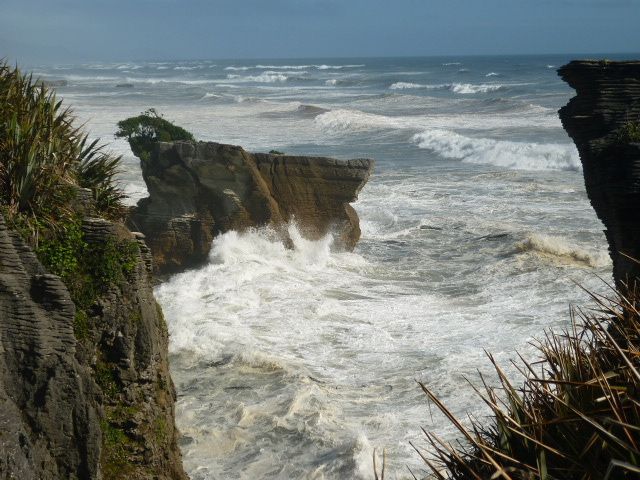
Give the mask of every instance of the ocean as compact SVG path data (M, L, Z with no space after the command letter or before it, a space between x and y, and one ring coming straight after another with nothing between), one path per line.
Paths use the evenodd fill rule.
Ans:
M360 216L362 237L354 252L335 251L332 234L318 241L306 240L290 225L295 249L286 249L264 230L229 232L215 239L207 265L172 277L155 290L169 325L171 368L177 391L177 417L185 466L192 479L373 479L372 453L386 451L388 478L410 478L408 467L419 476L427 471L409 442L426 449L422 427L454 441L454 429L427 401L416 381L425 382L457 415L487 415L471 386L479 384L478 371L492 378L486 350L515 378L510 362L518 353L535 360L534 342L547 329L568 327L570 305L589 305L582 287L603 293L612 274L602 227L587 201L578 153L559 123L556 111L574 95L555 73L571 56L236 60L99 63L33 67L36 77L67 82L56 89L94 137L100 137L125 158L122 182L133 203L147 194L138 163L123 140L113 138L117 121L152 108L203 140L237 144L253 151L376 159L375 172L354 206Z

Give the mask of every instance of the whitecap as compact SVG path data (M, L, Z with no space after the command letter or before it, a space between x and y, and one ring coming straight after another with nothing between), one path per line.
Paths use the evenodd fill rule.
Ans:
M228 74L227 77L228 80L238 80L244 82L271 83L286 82L289 77L283 73L271 71L267 71L257 75L242 76L235 74Z
M414 89L437 90L448 90L454 93L468 95L466 94L488 93L505 90L507 86L499 84L475 84L463 83L441 84L428 85L408 82L397 82L388 87L392 90Z
M536 233L529 235L522 241L515 245L520 252L530 252L539 255L552 258L557 261L582 264L590 267L599 268L608 266L610 263L610 259L606 251L599 251L584 247L572 244L564 238Z
M449 130L433 129L414 135L413 140L421 148L432 150L444 158L458 159L468 163L489 164L519 170L568 170L577 171L581 169L581 165L577 151L573 144L544 144L506 141L487 138L475 138L464 136Z

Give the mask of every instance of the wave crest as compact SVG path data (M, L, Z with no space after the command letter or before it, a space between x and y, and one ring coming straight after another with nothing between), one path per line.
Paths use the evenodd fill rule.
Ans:
M454 93L461 94L466 94L489 93L499 91L506 90L508 86L497 84L475 84L463 83L441 84L431 85L419 84L408 82L397 82L388 87L392 90L414 89L437 90L448 90Z
M606 267L610 262L609 256L605 252L599 251L594 251L574 245L570 244L563 238L538 234L532 234L515 246L520 252L532 252L536 254L551 257L561 261L572 263L578 263L595 268Z
M505 141L486 138L473 138L464 136L448 130L428 130L413 136L413 140L421 148L432 150L444 158L457 159L470 163L489 164L508 168L526 170L566 170L577 171L581 169L581 165L577 151L572 144L545 144Z

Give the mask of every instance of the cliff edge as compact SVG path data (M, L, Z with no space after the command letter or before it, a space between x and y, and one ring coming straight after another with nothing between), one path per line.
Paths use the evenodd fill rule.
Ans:
M574 61L558 69L559 75L578 93L559 113L562 124L577 146L583 166L586 189L593 208L604 225L613 264L614 279L619 286L640 278L640 264L630 258L640 260L640 61L621 62L601 61Z
M154 264L160 273L172 273L201 263L207 259L213 237L230 230L241 231L251 227L272 226L287 241L286 224L294 221L306 238L317 239L331 231L335 233L337 247L352 250L360 237L359 218L351 205L371 174L374 162L367 159L342 161L330 158L248 153L240 147L209 142L178 141L169 143L157 143L148 160L141 160L142 173L149 191L149 197L140 201L128 221L132 228L143 232L153 254Z
M167 350L168 336L161 310L156 303L151 289L151 256L143 242L121 225L98 218L84 218L81 227L87 252L98 259L106 270L95 272L95 277L78 280L87 282L88 308L82 310L73 302L68 288L58 276L48 273L18 234L9 229L0 214L0 477L28 479L184 479L174 420L175 393L168 369Z

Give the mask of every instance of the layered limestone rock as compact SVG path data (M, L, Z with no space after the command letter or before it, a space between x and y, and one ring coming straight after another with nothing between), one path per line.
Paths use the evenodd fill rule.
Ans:
M611 257L613 261L614 277L618 285L640 278L640 264L631 258L640 260L640 138L636 139L633 132L640 132L640 62L574 61L559 69L559 74L578 94L559 112L564 128L573 139L578 149L583 166L586 189L593 207L606 228L605 233L609 243Z
M0 214L0 477L26 479L98 478L101 438L99 406L95 400L98 390L92 378L90 366L81 364L76 358L76 340L73 329L75 308L67 290L58 277L46 273L32 252L17 235L8 230Z
M336 236L336 246L348 250L353 249L360 236L359 219L351 205L371 174L374 161L365 159L343 161L327 158L248 153L240 147L209 142L158 143L149 161L141 161L143 175L149 191L149 197L140 201L130 218L131 227L145 234L157 268L162 273L175 272L202 262L207 258L212 240L216 235L231 230L241 231L251 227L270 225L287 238L285 226L290 222L295 222L304 236L315 240L332 231Z
M162 314L154 299L151 284L151 260L149 251L143 243L122 226L99 219L86 219L83 224L84 240L90 248L112 242L134 244L127 277L100 294L87 312L77 310L66 287L59 278L46 272L33 253L16 234L8 229L0 215L0 478L43 479L100 479L122 478L141 479L186 479L182 467L174 421L175 392L168 372L167 351L168 335Z

